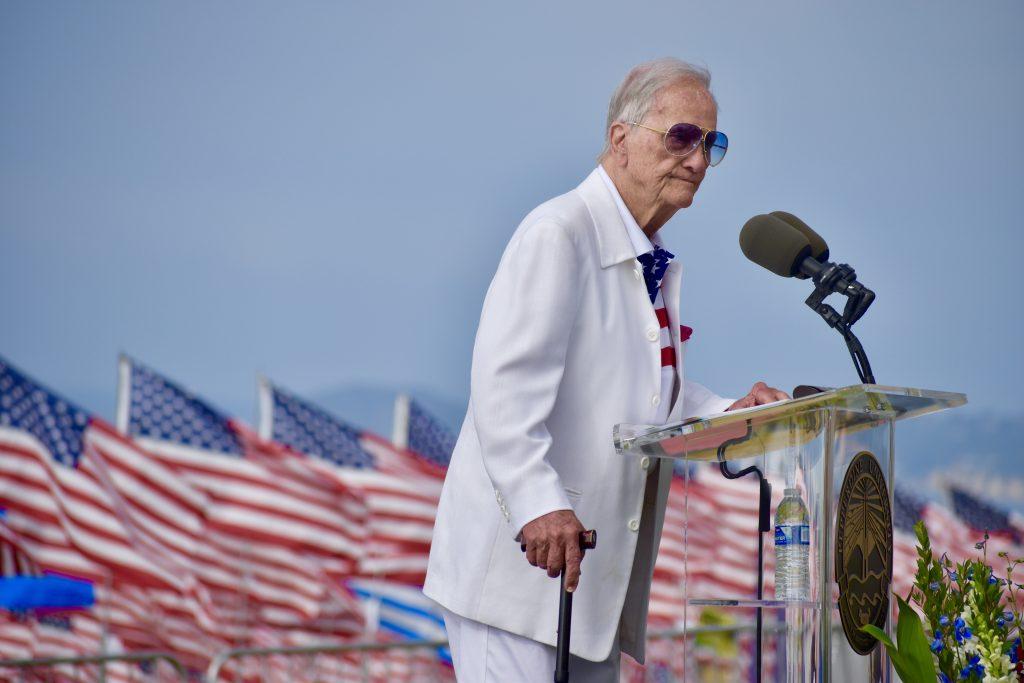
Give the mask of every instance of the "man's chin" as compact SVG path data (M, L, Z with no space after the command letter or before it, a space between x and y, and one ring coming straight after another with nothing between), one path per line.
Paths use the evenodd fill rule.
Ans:
M694 193L686 193L677 196L672 203L679 209L684 209L690 207L694 199Z

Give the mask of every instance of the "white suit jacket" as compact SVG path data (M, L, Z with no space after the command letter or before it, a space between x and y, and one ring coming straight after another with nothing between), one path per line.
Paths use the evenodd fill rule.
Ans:
M657 477L647 477L653 465L648 458L619 456L613 447L612 430L616 423L652 424L660 400L661 362L659 327L630 238L611 194L595 170L578 188L542 204L526 217L511 238L486 295L473 352L470 403L447 474L438 509L424 593L453 613L551 645L555 644L559 581L528 564L515 538L526 523L553 510L573 509L585 527L597 529L597 549L586 553L574 602L571 653L595 662L607 659L618 631L622 651L643 662L649 588L671 479L671 467L662 466ZM683 376L684 348L679 342L680 264L673 260L662 283L682 381L669 420L722 411L730 403Z

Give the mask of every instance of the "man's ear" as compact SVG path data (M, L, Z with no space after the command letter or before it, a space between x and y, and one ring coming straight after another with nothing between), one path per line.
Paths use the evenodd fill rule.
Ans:
M621 121L615 121L609 129L608 133L609 139L609 157L612 162L620 166L625 166L628 156L628 152L626 144L626 139L629 132L629 125Z

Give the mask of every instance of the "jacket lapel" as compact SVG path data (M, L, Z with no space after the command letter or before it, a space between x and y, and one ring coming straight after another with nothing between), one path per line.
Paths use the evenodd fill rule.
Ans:
M597 239L598 249L602 268L607 268L627 260L635 260L636 254L614 200L600 176L599 171L595 169L580 185L577 189L590 211Z
M645 335L648 329L658 329L658 321L648 295L640 264L636 257L636 252L614 199L596 168L581 184L577 189L587 206L592 217L602 270L618 265L629 275L621 280L624 288L634 291L627 295L630 307L636 315L636 335ZM645 363L636 358L637 367L644 367L652 387L660 387L661 355L659 345L647 343L644 347L649 349Z

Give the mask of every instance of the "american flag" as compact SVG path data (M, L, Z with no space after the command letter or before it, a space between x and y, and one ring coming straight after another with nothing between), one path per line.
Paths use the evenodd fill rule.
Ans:
M261 432L317 461L329 465L323 470L349 489L361 492L366 509L367 550L358 568L358 574L422 585L440 490L443 482L444 468L408 450L399 447L377 435L357 429L307 401L267 381L261 387Z
M16 533L9 529L4 522L4 513L0 509L0 580L11 577L26 576L31 577L42 576L43 572L40 566L24 548L24 545Z
M4 524L0 513L0 608L10 611L75 609L89 607L95 603L94 591L91 582L63 577L45 571L26 551L17 535Z
M254 432L166 378L136 362L123 358L131 378L129 394L123 399L129 406L126 428L128 434L211 499L207 519L211 526L237 537L304 550L323 552L357 561L361 553L363 534L359 526L343 513L349 504L340 488L315 484L312 475L308 481L278 477L269 465L288 467L281 451L261 442Z
M166 378L132 360L123 357L121 366L123 391L118 413L124 417L124 427L164 472L161 478L179 482L204 497L202 545L197 548L207 571L210 598L234 643L251 642L256 625L318 633L351 635L362 631L362 618L357 602L336 580L352 571L362 552L364 531L349 513L358 503L348 492L318 475L279 444L263 441L254 432Z
M1024 541L1024 529L1017 528L1011 520L1010 514L982 500L961 488L953 486L949 491L953 509L962 520L979 535L989 534L990 551L997 545L1001 547L997 550L1008 550L1018 548Z
M94 582L96 606L87 612L67 616L59 621L31 617L5 619L0 627L0 650L15 656L45 656L92 653L100 650L101 618L107 621L112 636L107 645L108 651L118 651L138 633L140 621L126 618L118 604L138 606L140 597L152 619L163 613L149 598L163 591L181 597L176 607L193 621L197 583L188 569L166 563L163 557L150 554L136 544L140 531L129 518L123 517L124 501L107 487L102 449L106 439L120 440L110 426L35 382L6 362L0 359L0 505L7 509L3 523L21 552L43 571ZM171 641L160 634L146 633L145 645L168 646Z
M950 507L934 501L923 501L912 497L904 490L896 489L894 514L895 540L894 557L895 569L894 590L904 596L908 593L916 570L916 538L908 530L916 520L922 520L927 528L934 556L939 559L944 555L954 562L984 558L1000 576L1006 568L997 554L1006 551L1011 559L1024 557L1024 525L1016 521L1013 515L957 486L949 486L946 492L951 503Z
M42 546L36 556L57 564L54 569L70 576L101 582L109 579L116 584L127 584L184 591L190 578L174 572L137 550L132 541L132 530L117 513L118 501L105 489L96 472L95 441L114 432L109 425L31 380L0 358L0 482L0 505L7 510L6 524L29 544Z
M415 399L410 399L409 404L407 445L410 450L417 454L442 467L447 467L457 440L456 435L436 417L431 414Z
M170 651L195 669L203 668L214 651L237 645L292 645L345 641L375 625L399 638L443 634L441 619L419 595L441 484L456 437L416 402L409 400L405 443L400 446L348 424L315 405L264 381L260 386L261 420L258 434L170 380L129 359L122 359L121 427L131 438L53 393L0 359L0 522L0 569L4 575L60 574L93 582L96 607L75 613L0 616L0 655L7 657L49 656L99 651L105 619L108 623L107 651L158 649ZM753 479L725 480L714 465L688 464L673 481L651 595L651 628L696 623L700 608L683 611L684 580L690 597L754 597L756 572L757 485ZM1000 548L1023 554L1021 523L972 493L953 487L950 506L920 499L902 489L894 492L895 590L905 596L917 564L912 523L924 519L936 551L957 559L977 555L973 545L988 531L990 563ZM426 675L448 679L432 653L369 657L367 665L379 680L416 680ZM341 680L360 678L363 663L354 658L324 659L315 675ZM669 648L651 647L649 677L680 675L681 659ZM773 543L765 542L765 597L773 597ZM279 680L296 679L290 660L272 659ZM128 680L139 672L130 665L109 667L111 680ZM749 639L741 639L740 664L750 661Z
M368 628L374 637L400 640L444 637L443 621L435 605L420 593L444 469L436 461L349 425L318 406L264 380L261 384L261 432L305 455L346 486L362 493L366 508L367 550L356 576L345 583L365 604ZM443 667L446 657L422 651L399 655L377 656L370 659L371 673L392 680L450 679L451 671Z
M955 562L981 556L982 551L975 546L982 541L986 532L990 536L986 548L989 564L996 563L996 554L1004 550L1017 556L1024 554L1022 543L1023 528L1014 522L1010 514L958 487L952 485L947 491L951 505L947 506L935 501L916 498L903 489L897 488L895 495L894 518L895 535L897 540L896 585L901 586L901 579L905 580L905 587L909 587L916 569L916 540L913 536L912 526L918 519L925 523L935 557L946 555ZM904 571L900 573L901 539L907 550L905 554L912 555L914 565L910 566L909 560L904 563Z
M897 486L893 494L893 532L894 536L893 559L893 582L892 591L906 599L914 580L917 565L916 536L913 528L917 521L924 519L926 504L908 491Z

